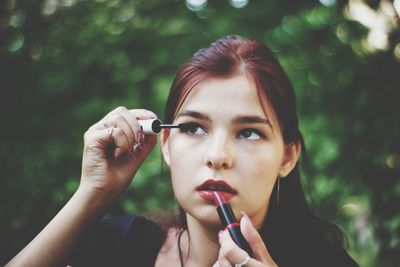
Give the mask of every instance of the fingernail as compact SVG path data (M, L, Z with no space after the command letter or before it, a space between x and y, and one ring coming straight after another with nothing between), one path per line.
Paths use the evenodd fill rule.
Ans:
M220 239L223 233L223 230L221 230L218 232L218 236Z
M250 219L245 212L241 211L242 216L244 217L245 221L247 221L247 223L249 223L252 227L253 225L253 224Z
M147 110L147 114L151 117L155 119L159 117L154 113L151 111Z

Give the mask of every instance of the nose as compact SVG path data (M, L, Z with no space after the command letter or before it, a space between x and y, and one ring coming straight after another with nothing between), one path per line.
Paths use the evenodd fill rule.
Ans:
M228 169L232 167L234 162L234 159L232 151L233 149L229 139L224 133L218 133L208 137L212 140L210 140L210 144L205 156L205 163L209 168L218 169Z

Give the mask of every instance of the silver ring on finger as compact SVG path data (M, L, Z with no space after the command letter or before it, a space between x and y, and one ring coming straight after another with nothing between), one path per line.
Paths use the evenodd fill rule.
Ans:
M243 262L235 264L234 267L241 267L248 263L250 260L250 256L248 255Z

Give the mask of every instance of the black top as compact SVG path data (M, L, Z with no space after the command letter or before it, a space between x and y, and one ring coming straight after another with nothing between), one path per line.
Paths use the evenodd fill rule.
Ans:
M165 232L155 223L141 216L126 216L116 219L107 219L102 221L84 237L82 242L75 251L68 264L74 267L86 266L94 266L98 267L105 266L139 266L150 267L154 266L158 253L165 239Z
M131 215L115 219L109 219L101 221L98 225L85 236L68 263L71 267L90 266L94 266L98 267L105 266L133 266L150 267L154 266L159 251L166 237L166 233L156 223L141 216ZM276 257L273 257L281 267L303 266L312 267L356 267L358 266L342 247L335 248L321 245L323 241L303 237L292 239L292 242L283 244L277 253L271 245L269 252ZM265 232L261 229L261 235L266 236Z

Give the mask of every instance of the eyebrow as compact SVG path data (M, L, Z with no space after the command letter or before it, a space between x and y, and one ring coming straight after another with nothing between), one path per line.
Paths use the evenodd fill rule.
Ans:
M240 116L236 116L233 120L234 123L243 123L241 124L247 123L251 123L266 124L270 126L272 130L272 126L270 122L267 118L263 118L258 116L254 116L238 115Z
M233 118L233 123L242 124L250 123L267 124L272 130L272 126L270 122L267 118L263 118L258 116L238 115ZM202 113L194 111L190 111L188 110L182 112L178 114L176 118L182 117L186 116L198 119L207 121L211 121L210 117Z
M184 116L191 117L202 120L211 121L210 117L202 113L194 111L184 111L180 113L175 117L178 118Z

